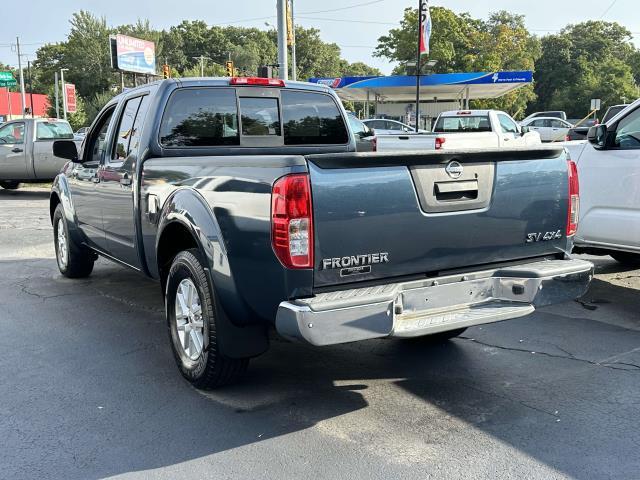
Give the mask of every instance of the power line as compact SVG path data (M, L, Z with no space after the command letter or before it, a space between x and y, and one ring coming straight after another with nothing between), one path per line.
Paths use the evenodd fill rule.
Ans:
M600 17L600 19L603 19L606 15L617 2L617 0L613 0L611 4L609 6Z
M311 14L324 13L347 10L360 7L365 6L381 3L388 0L375 0L343 7L318 11L306 12L299 12L304 15Z
M344 19L322 18L318 17L314 17L298 16L297 14L296 18L301 19L321 21L342 22L350 23L371 24L383 25L392 26L397 26L399 23L395 23L372 21L358 20Z

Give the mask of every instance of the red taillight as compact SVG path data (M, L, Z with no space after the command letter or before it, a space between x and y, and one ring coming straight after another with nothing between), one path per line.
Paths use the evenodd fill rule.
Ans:
M437 150L442 149L443 145L446 141L446 138L440 137L436 137L435 140L435 149Z
M470 115L473 113L470 111L458 111L457 114L460 115Z
M277 257L286 268L313 268L313 226L311 192L308 174L293 174L282 177L275 182L272 189L271 208L271 227L272 245Z
M571 141L571 139L569 135L567 135L569 134L565 135L565 141Z
M251 86L263 86L282 87L286 86L284 80L280 79L269 78L253 77L233 77L230 81L230 85L236 85L240 86L244 85Z
M377 137L374 136L371 141L372 146L372 150L373 152L377 152L378 141Z
M567 231L567 236L571 236L575 234L578 228L579 214L579 182L577 166L572 160L568 160L569 188L569 201L568 208Z

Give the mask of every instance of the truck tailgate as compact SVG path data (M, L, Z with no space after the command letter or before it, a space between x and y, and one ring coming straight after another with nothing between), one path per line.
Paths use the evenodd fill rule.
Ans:
M562 253L567 250L566 228L568 201L568 175L566 154L561 147L540 147L535 149L523 149L395 154L332 154L307 156L311 181L314 216L315 261L314 288L407 276L435 275L439 272Z

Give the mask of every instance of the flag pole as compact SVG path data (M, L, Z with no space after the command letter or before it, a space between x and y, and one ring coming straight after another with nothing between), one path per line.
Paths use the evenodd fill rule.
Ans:
M422 25L422 6L423 0L418 0L418 40L417 47L416 70L416 87L415 126L415 132L417 133L419 130L420 108L420 73L421 51Z

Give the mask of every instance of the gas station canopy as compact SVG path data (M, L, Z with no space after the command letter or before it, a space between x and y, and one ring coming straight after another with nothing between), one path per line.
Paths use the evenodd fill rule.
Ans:
M505 72L487 72L434 74L420 76L420 95L422 101L467 101L471 99L479 99L496 98L533 82L533 75L532 71L507 71ZM411 102L416 100L416 76L370 76L366 77L317 78L308 79L312 83L323 84L332 87L343 100L356 101L369 101L376 100L386 102Z

